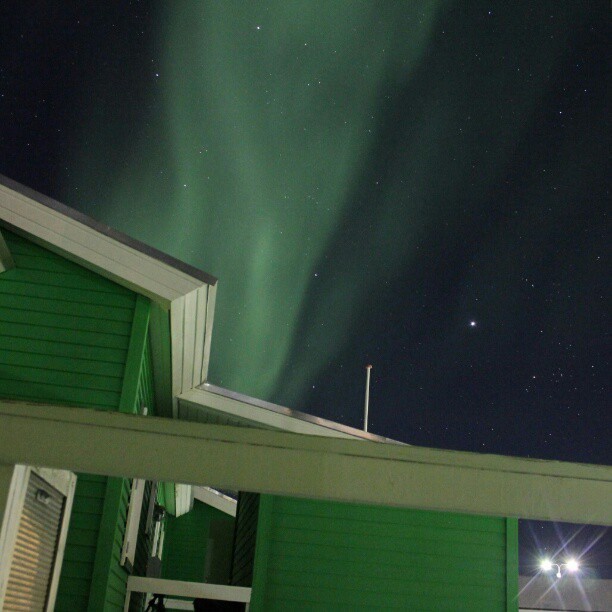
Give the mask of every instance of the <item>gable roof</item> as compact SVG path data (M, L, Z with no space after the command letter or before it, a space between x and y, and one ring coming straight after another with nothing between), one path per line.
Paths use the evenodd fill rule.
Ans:
M217 281L215 277L131 238L53 199L0 175L0 224L22 235L36 243L152 300L153 305L150 326L156 396L161 414L168 416L176 413L176 397L183 391L199 385L207 378Z
M260 428L327 437L359 439L386 443L399 444L403 443L349 426L251 397L208 383L204 383L198 387L183 392L178 398L178 416L183 420L213 424Z

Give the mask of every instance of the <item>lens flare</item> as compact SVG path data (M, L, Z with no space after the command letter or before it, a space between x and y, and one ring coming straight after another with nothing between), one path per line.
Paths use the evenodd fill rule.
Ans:
M579 563L576 559L572 558L571 558L566 562L567 567L570 572L575 572L579 570Z
M540 566L543 571L549 571L553 568L552 563L549 558L548 560L547 558L541 561Z

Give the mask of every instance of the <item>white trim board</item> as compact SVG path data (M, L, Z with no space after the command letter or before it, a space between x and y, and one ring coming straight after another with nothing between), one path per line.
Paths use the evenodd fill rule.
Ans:
M369 440L374 437L364 432L323 419L308 416L311 420L307 420L290 415L299 413L278 406L276 410L255 403L257 400L247 401L207 389L209 385L205 384L201 387L185 390L178 396L179 410L179 418L201 422L207 422L207 413L212 413L244 425L304 434L349 439ZM401 443L376 436L378 442ZM218 389L212 385L210 389Z
M13 554L18 532L19 522L23 510L28 480L31 468L25 465L14 465L10 482L8 495L0 529L0 605L4 600Z
M120 565L125 566L129 572L133 571L135 555L137 545L138 531L144 495L146 480L140 479L132 479L125 529L120 560Z
M216 290L216 279L209 275L132 239L65 206L0 175L0 222L34 242L92 271L152 300L156 304L154 323L151 328L156 392L164 415L176 411L176 395L202 383L207 377ZM10 267L12 259L0 235L0 272ZM160 380L167 377L170 383Z
M50 612L54 607L65 548L76 485L77 478L75 474L62 470L55 469L41 468L18 464L14 465L8 498L0 528L0 608L4 601L20 522L24 506L28 484L32 473L36 474L60 493L65 499L61 517L54 559L48 585L48 590L45 611Z
M172 596L196 598L205 598L233 602L249 603L251 598L251 588L247 587L211 584L137 576L129 576L127 583L128 594L135 592L153 593Z
M0 230L0 273L7 271L15 267L14 261L4 238Z
M197 500L231 516L235 517L237 509L237 500L231 498L210 487L205 487L198 486L193 487L194 499Z
M46 480L48 476L50 484L56 483L62 489L59 489L66 497L58 539L55 561L49 589L47 610L51 612L54 608L66 544L77 481L77 477L75 473L64 471L61 475L59 470L50 470L46 468L33 468L33 470L41 475Z
M300 497L495 516L592 524L612 525L612 467L489 455L289 433L255 428L212 425L136 415L0 400L0 464L35 463L63 469L116 476L145 478L153 480Z
M4 221L28 234L40 244L80 264L113 281L163 304L167 307L176 299L196 289L201 284L182 273L128 246L122 244L73 219L68 217L0 184L0 218Z

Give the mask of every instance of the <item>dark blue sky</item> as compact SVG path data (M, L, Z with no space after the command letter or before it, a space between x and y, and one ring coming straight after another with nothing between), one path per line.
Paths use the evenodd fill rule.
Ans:
M106 2L98 3L3 2L0 6L0 172L220 277L211 367L211 382L350 425L361 427L364 365L373 363L370 431L418 445L602 464L611 464L609 385L609 134L610 15L608 2L428 3L361 2L289 3L284 1L243 4ZM577 529L533 524L523 529L523 563L541 546L552 550ZM571 546L578 555L600 533L596 528L583 530ZM600 573L612 573L602 562L608 534L590 551Z

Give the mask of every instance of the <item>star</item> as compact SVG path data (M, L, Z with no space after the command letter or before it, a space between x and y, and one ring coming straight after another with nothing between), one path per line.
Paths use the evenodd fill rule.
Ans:
M472 320L472 322L471 320L469 324L471 328L472 326L473 328L477 326L477 322L475 320Z

